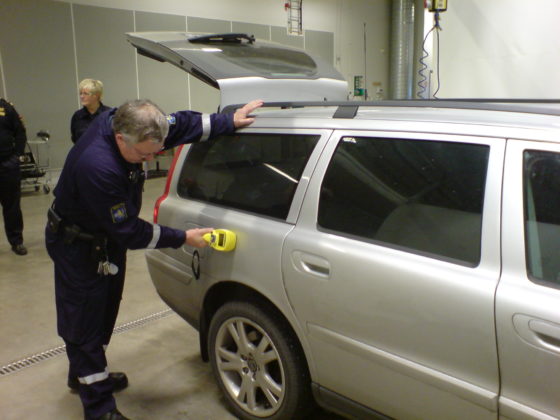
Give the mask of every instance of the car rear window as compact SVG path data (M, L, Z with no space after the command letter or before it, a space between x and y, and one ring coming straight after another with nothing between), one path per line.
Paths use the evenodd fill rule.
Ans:
M489 152L489 147L485 145L435 141L357 137L343 137L338 145L322 184L318 218L318 227L381 243L385 245L472 266L480 262L482 215L484 194Z
M181 197L199 200L284 220L288 214L292 199L307 161L320 136L316 135L268 134L240 134L220 137L209 141L192 144L181 173L178 185L178 193Z
M560 287L560 259L558 255L560 244L560 154L546 151L529 150L524 152L524 203L525 223L526 263L529 276L533 281L542 282L555 287Z

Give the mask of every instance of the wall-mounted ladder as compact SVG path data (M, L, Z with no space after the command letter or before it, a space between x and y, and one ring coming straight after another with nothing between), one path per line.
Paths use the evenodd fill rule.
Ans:
M302 0L285 0L285 6L288 12L288 34L293 35L303 35L302 24Z

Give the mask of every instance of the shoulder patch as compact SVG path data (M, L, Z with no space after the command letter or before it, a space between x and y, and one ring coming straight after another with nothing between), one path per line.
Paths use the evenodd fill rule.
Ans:
M126 220L127 218L127 213L125 204L124 202L116 205L112 207L111 208L110 210L113 223L120 223Z
M166 118L169 124L170 125L174 125L176 123L176 119L174 115L167 115Z
M0 107L0 116L4 116L6 115L5 110L5 108L4 107Z

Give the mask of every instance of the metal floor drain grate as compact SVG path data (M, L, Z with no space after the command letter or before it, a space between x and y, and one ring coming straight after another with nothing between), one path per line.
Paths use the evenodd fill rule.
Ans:
M0 378L17 372L23 369L66 353L66 345L62 345L25 358L1 367L0 368ZM144 325L153 321L164 318L173 314L172 309L168 309L161 311L133 321L118 326L113 330L113 334L119 334Z
M38 363L49 359L64 353L66 352L65 345L64 345L39 353L18 361L9 364L0 368L0 376L8 375Z
M165 310L161 311L147 316L121 325L114 328L113 334L119 334L135 328L137 328L153 321L164 318L173 314L173 312L170 308Z

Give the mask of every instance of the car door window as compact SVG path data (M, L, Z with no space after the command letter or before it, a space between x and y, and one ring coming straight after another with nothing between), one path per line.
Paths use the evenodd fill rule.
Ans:
M560 287L560 259L558 255L560 244L560 154L546 151L526 150L524 154L524 201L526 256L528 275L534 281L547 284L556 287Z
M451 142L357 137L343 137L339 143L329 166L322 184L318 218L319 227L398 248L473 266L479 264L483 204L489 149L486 145Z
M212 140L192 145L182 170L178 184L178 193L181 197L195 199L276 218L286 219L298 183L308 159L320 136L316 135L268 134L242 134L230 136L222 136Z

